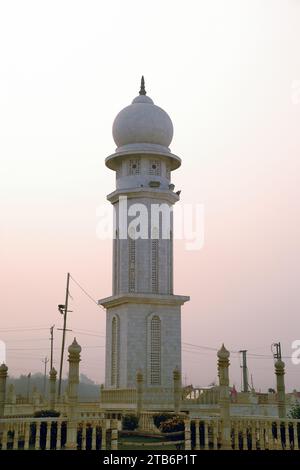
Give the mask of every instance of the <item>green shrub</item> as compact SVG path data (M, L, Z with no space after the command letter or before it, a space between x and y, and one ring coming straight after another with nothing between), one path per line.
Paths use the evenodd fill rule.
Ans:
M166 413L162 414L155 414L153 417L153 421L155 425L159 430L161 425L164 421L171 420L174 416L174 415L169 413Z
M138 426L138 418L137 416L133 414L128 414L130 415L124 415L122 418L122 427L124 430L128 430L132 431L136 429Z
M184 421L180 418L178 416L174 416L170 419L166 420L162 422L159 429L160 429L162 433L170 433L184 431Z
M41 411L37 411L34 413L34 417L40 418L43 417L58 417L60 416L60 412L53 410L39 410Z

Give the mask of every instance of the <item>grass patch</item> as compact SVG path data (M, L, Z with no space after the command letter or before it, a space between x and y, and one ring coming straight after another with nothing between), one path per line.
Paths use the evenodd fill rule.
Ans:
M128 436L123 436L119 438L118 445L118 450L173 450L175 451L179 449L176 446L172 441L168 441L164 439L160 436L156 438L151 436L152 437L142 436L132 436L126 435Z

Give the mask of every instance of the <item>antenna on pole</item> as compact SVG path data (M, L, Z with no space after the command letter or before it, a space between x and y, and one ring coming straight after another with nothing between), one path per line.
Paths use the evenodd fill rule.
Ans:
M242 367L241 365L242 371L243 385L242 390L245 394L246 393L249 391L248 378L247 358L247 350L241 350L239 351L242 355Z
M278 343L274 343L271 345L271 349L273 356L273 358L277 360L282 358L281 353L281 344L279 341Z

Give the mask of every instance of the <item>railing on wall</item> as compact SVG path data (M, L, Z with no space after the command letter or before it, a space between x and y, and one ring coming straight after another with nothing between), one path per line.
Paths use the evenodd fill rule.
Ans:
M136 403L137 397L136 393L136 389L103 389L101 392L100 400L101 404L110 403L135 404Z
M258 418L254 417L241 419L237 418L231 418L231 433L232 447L237 450L266 450L299 450L300 424L300 420L291 419L287 418L283 419L275 418Z
M82 419L71 422L66 418L26 418L6 418L0 419L0 450L7 450L58 450L71 448L85 450L118 450L118 429L121 423L115 419ZM290 419L251 417L231 417L229 422L230 440L229 450L299 450L300 442L300 420ZM185 418L185 450L218 450L223 448L223 421L215 416L190 420ZM71 436L71 423L75 429L74 442L70 442Z
M191 403L200 404L218 404L219 400L219 390L217 389L194 388L193 388L191 388L188 390L186 389L183 394L183 398L182 402L185 404L193 404Z
M203 388L199 387L187 386L182 389L182 402L185 404L209 404L214 405L218 404L220 394L218 385L214 387L208 388ZM231 402L237 404L241 404L276 405L277 403L277 394L265 393L255 393L255 394L239 392L231 397ZM291 400L286 399L287 405Z
M300 420L290 419L251 417L247 418L231 417L230 421L231 437L231 450L299 450L300 442ZM222 436L223 424L221 419L217 418L200 418L185 422L185 446L186 450L208 450L212 449L217 450L222 449Z
M67 418L34 418L8 418L0 419L0 446L1 450L57 450L68 449L69 445L72 444L72 448L84 450L92 450L117 449L118 429L118 424L117 420L102 419L83 419L75 421L75 443L70 443L68 432L70 424Z

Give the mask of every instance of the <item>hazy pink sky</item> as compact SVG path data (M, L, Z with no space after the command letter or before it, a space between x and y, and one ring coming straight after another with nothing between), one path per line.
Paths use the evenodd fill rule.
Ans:
M182 241L175 244L175 293L191 295L191 300L182 310L182 336L184 342L217 349L223 341L229 350L249 349L249 354L266 354L270 357L249 356L249 369L256 387L263 389L275 386L270 344L281 340L283 356L291 356L291 341L300 338L300 246L299 198L300 194L299 132L300 120L300 4L297 0L157 1L48 1L9 1L0 4L0 148L1 170L1 307L0 338L7 342L7 361L11 375L43 370L42 358L49 353L49 327L53 324L60 328L63 322L56 305L64 302L65 277L68 270L96 299L111 295L111 243L96 238L96 209L114 188L114 174L104 166L104 158L116 148L111 136L112 122L118 111L132 100L138 91L140 76L144 73L148 94L171 115L175 131L171 149L182 158L182 167L173 174L173 181L182 191L181 202L205 203L205 244L201 251L186 252ZM68 334L67 345L75 335L83 348L81 370L100 383L104 377L104 349L105 313L71 284L73 298L69 326L74 332ZM183 372L187 382L205 386L217 378L215 352L203 349L189 353L184 345ZM287 389L300 388L300 368L287 359ZM231 383L240 386L239 358L233 355L230 372ZM55 365L58 369L61 332L55 330Z

